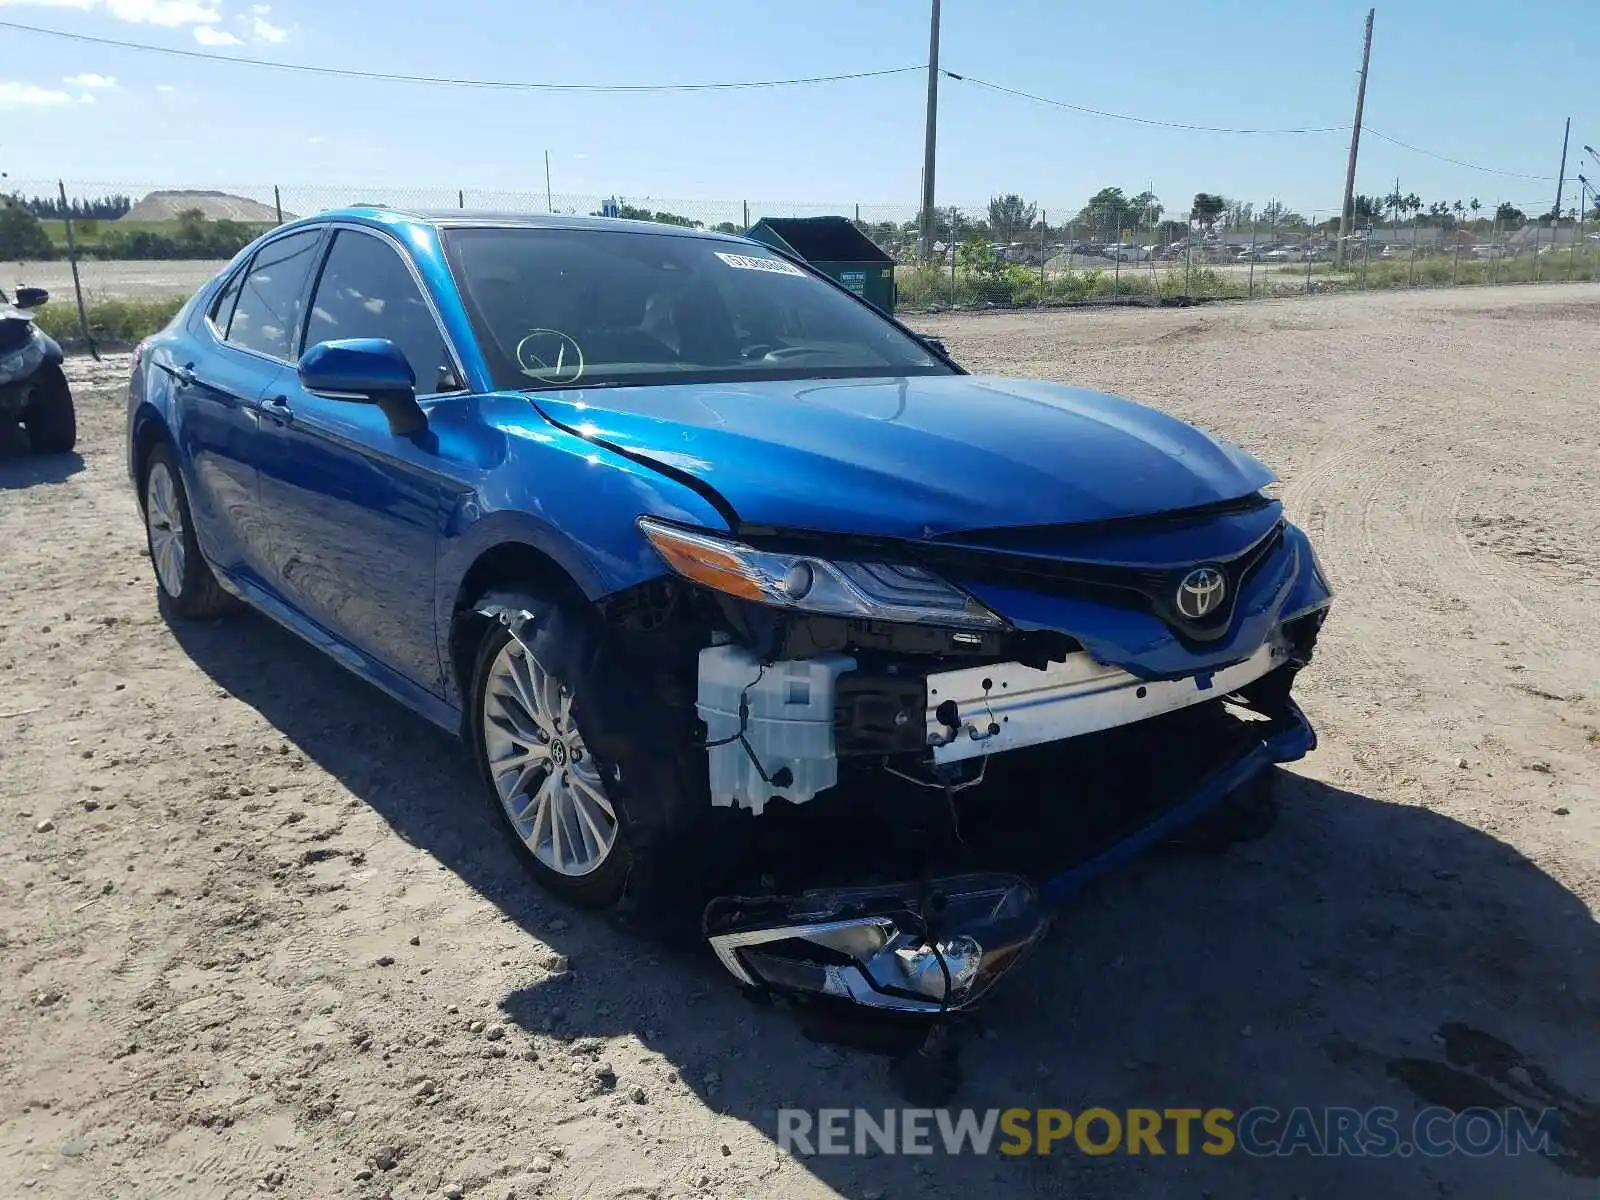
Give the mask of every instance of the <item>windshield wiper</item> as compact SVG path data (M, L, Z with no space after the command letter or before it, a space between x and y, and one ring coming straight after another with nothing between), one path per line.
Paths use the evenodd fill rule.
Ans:
M579 390L589 390L620 387L625 385L623 381L615 380L602 381L576 382L561 384L545 384L518 388L517 391L524 393L538 393L556 391Z

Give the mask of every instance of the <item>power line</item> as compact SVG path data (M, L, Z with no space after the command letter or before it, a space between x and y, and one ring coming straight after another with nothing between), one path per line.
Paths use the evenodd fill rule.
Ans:
M836 82L897 75L926 69L920 64L886 69L772 80L662 84L577 84L508 80L490 80L365 71L277 61L112 39L10 22L0 21L0 28L76 42L192 59L352 79L505 90L600 93L640 93L738 90Z
M1494 175L1543 182L1549 181L1552 177L1508 171L1472 163L1446 156L1402 141L1367 125L1365 132L1408 150L1448 163L1468 169Z
M1265 129L1219 127L1146 118L1103 110L1045 97L1001 85L971 76L966 76L942 69L941 74L950 79L965 82L1006 94L1099 117L1130 122L1142 125L1198 132L1255 135L1287 135L1316 134L1339 131L1342 126Z

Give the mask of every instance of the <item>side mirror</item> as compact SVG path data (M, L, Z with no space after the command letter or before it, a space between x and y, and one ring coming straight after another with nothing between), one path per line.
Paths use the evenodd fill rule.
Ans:
M23 286L17 289L15 303L17 307L29 309L41 307L49 301L49 293L45 288Z
M297 363L300 383L310 393L332 399L377 405L388 419L391 432L400 437L420 432L427 427L427 416L415 399L415 374L401 351L391 340L380 338L326 340L307 349Z

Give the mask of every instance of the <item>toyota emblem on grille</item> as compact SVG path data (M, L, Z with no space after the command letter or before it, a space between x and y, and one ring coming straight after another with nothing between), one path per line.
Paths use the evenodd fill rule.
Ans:
M1192 620L1199 620L1216 611L1222 603L1227 593L1227 580L1220 570L1210 567L1201 567L1190 572L1180 581L1176 594L1176 607L1181 615Z

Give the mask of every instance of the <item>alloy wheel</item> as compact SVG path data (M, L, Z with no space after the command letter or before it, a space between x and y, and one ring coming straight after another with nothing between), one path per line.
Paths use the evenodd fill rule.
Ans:
M182 507L175 482L166 463L158 461L150 469L146 486L146 518L152 559L159 583L170 596L177 598L183 594L186 560L185 535Z
M539 862L561 876L576 877L592 874L609 858L615 846L619 823L597 762L589 752L573 713L573 692L513 639L500 649L491 666L483 698L482 727L486 760L498 797L517 834Z

